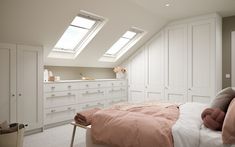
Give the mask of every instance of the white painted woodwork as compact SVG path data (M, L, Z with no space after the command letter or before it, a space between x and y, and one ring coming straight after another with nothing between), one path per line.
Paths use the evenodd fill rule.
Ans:
M209 15L182 20L173 22L167 25L161 32L164 32L164 39L160 41L162 37L159 37L161 33L159 33L145 45L133 56L129 60L128 66L129 74L129 98L135 102L139 102L153 100L159 100L158 98L172 102L184 102L188 101L193 102L209 103L214 98L216 94L222 87L222 22L221 17L216 14L212 15ZM165 42L162 50L161 42ZM138 70L140 73L135 74ZM231 56L235 56L234 52ZM145 69L145 72L141 71ZM134 89L133 87L139 87ZM235 39L235 32L234 37ZM235 68L234 73L235 75Z
M232 87L235 87L235 31L233 31L231 35L231 46L232 46L231 50L232 52L231 57L232 65L231 63L232 69L231 67L232 73L232 82L231 80L232 84Z
M164 35L161 31L151 42L147 44L146 51L146 78L145 76L146 81L145 86L146 84L145 99L146 101L163 100L164 98Z
M129 95L130 101L135 102L141 102L145 101L145 73L146 69L145 62L146 64L145 57L145 50L144 50L139 53L131 60L129 68L130 68L130 72L129 77L130 77L129 84Z
M0 122L2 122L6 120L9 122L15 122L16 112L16 66L16 48L15 46L10 44L6 44L0 43L0 89Z
M198 102L207 102L207 103L211 101L211 97L215 92L214 86L215 86L215 74L215 62L216 58L215 53L215 23L214 19L211 19L207 20L196 22L189 24L189 30L188 34L189 38L188 57L189 57L188 68L188 95L189 101Z
M119 80L108 79L104 80L79 80L59 82L49 82L44 84L44 125L53 125L57 123L62 123L73 119L74 115L78 112L84 110L97 107L103 108L107 106L121 102L127 101L127 80Z
M43 104L42 106L43 95L42 91L43 91L42 87L43 77L42 79L43 73L42 48L33 46L17 45L17 98L18 96L17 105L17 122L25 124L28 124L27 130L30 130L42 127L43 118L42 117L42 112Z
M167 100L177 102L183 102L187 100L187 25L178 25L166 28L166 32L165 47L166 45L165 52L165 96Z

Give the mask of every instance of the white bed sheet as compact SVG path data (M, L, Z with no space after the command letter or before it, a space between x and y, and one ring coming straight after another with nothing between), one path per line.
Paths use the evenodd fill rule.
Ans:
M226 145L222 143L222 132L220 131L214 131L207 128L203 125L202 126L200 132L200 147L235 147L235 145Z
M186 103L180 106L180 114L179 118L175 124L172 129L172 133L174 141L174 147L199 147L200 133L200 128L202 123L201 116L202 111L207 107L207 105L199 103Z

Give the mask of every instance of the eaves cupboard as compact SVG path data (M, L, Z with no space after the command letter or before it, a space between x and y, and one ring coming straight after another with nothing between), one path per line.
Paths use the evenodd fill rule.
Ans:
M29 126L26 127L27 130L41 129L43 125L43 120L42 116L43 110L43 77L42 79L43 71L43 64L42 47L38 46L19 45L11 44L6 44L0 43L0 105L0 122L6 120L11 123L15 122L22 123Z
M148 42L134 55L128 60L127 64L129 72L128 78L129 80L129 100L135 102L152 101L152 100L176 102L195 102L208 103L213 99L215 95L222 87L222 33L221 17L216 14L212 14L203 16L172 22L165 27Z

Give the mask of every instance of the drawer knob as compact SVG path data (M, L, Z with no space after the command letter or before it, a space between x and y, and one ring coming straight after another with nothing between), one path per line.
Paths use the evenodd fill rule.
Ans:
M71 88L73 86L69 85L68 88Z
M98 84L99 88L101 85L102 84Z
M70 110L73 108L69 107L66 109Z
M52 88L51 86L51 89L55 89L54 85Z
M70 93L68 93L68 96L73 95Z
M57 111L55 110L51 110L52 113Z
M56 94L52 94L51 97L54 97L55 95Z
M89 87L88 83L86 86L87 87Z

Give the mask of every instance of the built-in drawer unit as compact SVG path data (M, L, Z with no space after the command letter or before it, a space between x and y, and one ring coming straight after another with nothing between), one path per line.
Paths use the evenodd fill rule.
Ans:
M70 105L72 106L67 106L51 108L45 109L44 116L44 124L46 125L54 123L61 122L68 120L72 120L74 117L77 111L76 106L77 105Z
M87 103L83 103L78 105L78 110L80 110L80 111L94 108L102 108L106 107L107 103L106 105L106 101L102 100L104 101L95 101Z
M125 87L111 87L113 88L108 88L107 91L107 98L113 99L114 98L127 97L127 88Z
M93 89L81 90L79 91L78 102L81 103L91 101L102 100L106 98L106 89L101 88L99 89Z
M80 89L79 83L61 83L49 84L50 83L44 85L44 92L51 92L66 91L75 90Z
M63 92L60 92L46 93L44 97L45 98L44 101L44 107L47 108L60 106L69 105L73 105L77 103L77 92L75 91L67 91Z
M73 119L75 114L80 111L97 107L102 108L106 107L110 105L125 101L127 101L127 80L109 80L104 80L74 81L66 82L68 81L49 83L45 83L44 86L44 124L50 127L56 125L57 123L62 124L60 123L66 122Z
M109 88L110 87L114 87L123 86L127 86L127 81L125 80L119 80L115 81L111 81L107 82Z
M80 89L86 89L101 88L109 86L108 85L108 83L104 81L102 82L81 82L80 85Z

